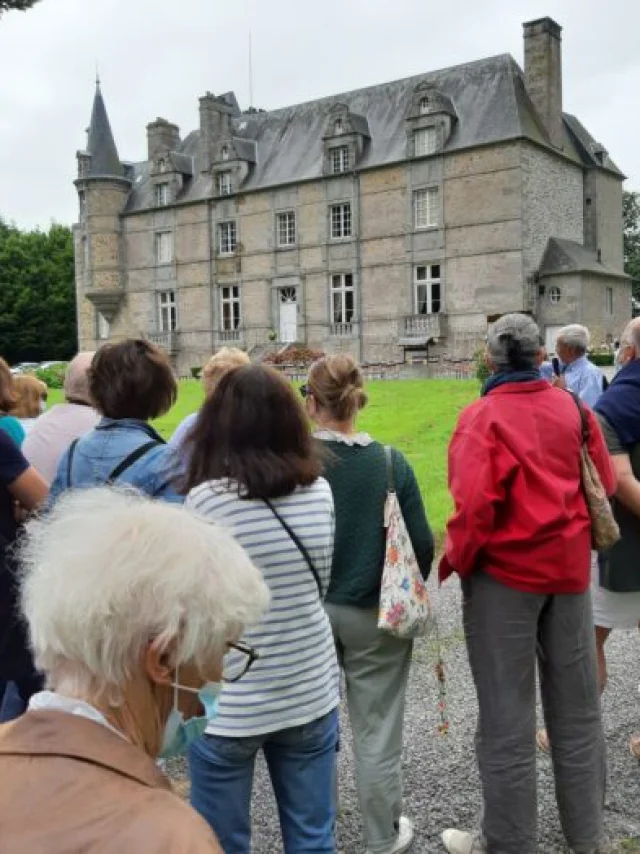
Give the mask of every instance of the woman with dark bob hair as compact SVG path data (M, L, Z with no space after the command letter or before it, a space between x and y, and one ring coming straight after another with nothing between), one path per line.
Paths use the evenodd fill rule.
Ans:
M334 790L339 684L337 660L330 625L322 604L330 576L334 531L333 499L327 482L319 476L322 468L301 404L289 383L275 371L258 365L236 368L224 376L202 409L186 446L190 462L185 486L186 504L211 522L227 525L261 571L271 593L271 608L260 625L245 634L243 642L258 649L259 657L241 683L225 685L217 718L208 725L205 736L190 747L191 803L212 826L224 851L249 854L251 847L250 803L255 759L259 750L263 749L278 804L285 854L306 851L334 854Z
M147 495L178 503L183 500L175 488L174 453L148 422L168 412L177 399L177 384L169 359L161 350L145 340L132 339L105 345L94 355L89 373L89 391L91 399L102 417L97 427L72 444L61 460L50 494L51 502L67 489L90 487L117 482L134 486Z

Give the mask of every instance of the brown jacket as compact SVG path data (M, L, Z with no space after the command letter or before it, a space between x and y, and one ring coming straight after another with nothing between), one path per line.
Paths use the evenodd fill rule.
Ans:
M0 726L0 854L139 854L223 854L206 822L171 790L170 782L149 757L101 724L62 711L30 711L14 722Z

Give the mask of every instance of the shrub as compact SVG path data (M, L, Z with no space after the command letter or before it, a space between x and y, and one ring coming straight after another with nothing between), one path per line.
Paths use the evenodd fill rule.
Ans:
M38 368L33 372L36 377L47 385L48 389L59 389L63 388L65 375L67 367L67 363L61 363L47 368Z
M199 380L201 376L202 372L202 367L200 366L195 366L190 368L190 372L193 379Z
M614 362L614 354L610 352L594 352L588 354L588 358L594 365L602 367L603 366L613 366Z
M481 384L484 384L490 375L490 371L486 356L486 352L484 348L481 348L476 351L475 356L476 371L475 373L476 377Z
M289 365L306 367L310 366L313 362L325 355L322 351L315 351L302 346L291 346L284 351L276 354L268 354L264 360L264 364L281 365Z

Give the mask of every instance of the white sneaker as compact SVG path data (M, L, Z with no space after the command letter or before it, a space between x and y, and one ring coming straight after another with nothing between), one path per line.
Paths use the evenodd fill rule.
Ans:
M410 819L402 815L399 820L399 824L398 835L395 843L387 854L403 854L411 848L414 840L414 832L413 825Z
M461 831L454 829L447 829L442 834L442 841L446 851L450 854L485 854L486 848L480 837L476 834Z

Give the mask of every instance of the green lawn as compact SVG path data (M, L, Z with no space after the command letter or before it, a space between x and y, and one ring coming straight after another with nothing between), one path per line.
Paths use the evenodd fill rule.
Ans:
M359 426L381 441L393 445L403 451L414 466L425 501L430 522L435 532L442 533L451 505L447 487L446 458L447 445L459 412L468 403L478 396L478 385L476 381L408 380L404 381L372 381L366 386L371 401L362 414ZM170 413L158 421L155 427L167 439L185 415L198 409L202 399L201 385L197 382L189 380L180 382L180 395L178 403ZM52 392L51 401L56 402L60 396L60 392Z

